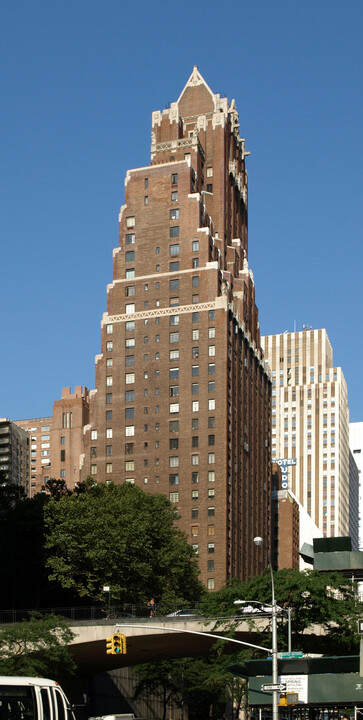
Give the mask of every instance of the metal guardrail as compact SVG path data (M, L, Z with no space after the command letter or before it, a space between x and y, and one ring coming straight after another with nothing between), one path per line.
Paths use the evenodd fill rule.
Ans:
M55 607L39 608L31 610L27 609L0 610L0 625L17 623L16 622L28 621L34 612L40 620L50 614L57 615L71 621L97 621L105 620L145 618L150 617L150 612L146 605L126 604L121 606L111 605L108 609L103 606ZM171 612L179 610L180 606L170 609L166 612ZM157 607L157 614L162 616L163 612L159 612ZM188 605L189 608L193 608L194 604Z

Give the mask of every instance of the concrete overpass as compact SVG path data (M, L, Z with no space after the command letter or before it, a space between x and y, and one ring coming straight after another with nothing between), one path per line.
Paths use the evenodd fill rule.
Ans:
M79 621L69 625L75 636L69 648L80 671L84 674L109 671L114 669L152 661L178 657L207 655L216 641L216 637L207 637L193 633L206 632L221 636L228 632L229 620L228 624L222 618L216 628L217 618L208 619L162 618L122 618L111 620ZM264 644L263 634L269 629L269 618L254 618L252 628L251 621L244 619L236 621L234 639L259 647ZM106 655L106 638L117 631L125 635L127 640L127 653L123 655ZM240 651L245 647L226 640L225 651L231 653ZM320 626L315 626L309 634L320 638L319 648L323 639L323 632Z

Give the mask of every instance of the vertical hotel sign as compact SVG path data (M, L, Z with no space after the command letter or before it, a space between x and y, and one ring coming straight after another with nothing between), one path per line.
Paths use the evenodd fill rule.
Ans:
M288 467L293 466L297 464L297 458L284 458L282 459L277 459L276 461L277 465L281 468L282 473L281 484L281 489L288 489Z

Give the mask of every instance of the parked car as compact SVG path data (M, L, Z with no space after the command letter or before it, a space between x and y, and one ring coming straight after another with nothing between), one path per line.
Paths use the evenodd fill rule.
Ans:
M201 617L201 615L198 610L192 609L181 609L174 612L167 614L166 617L182 617L193 618L197 618Z

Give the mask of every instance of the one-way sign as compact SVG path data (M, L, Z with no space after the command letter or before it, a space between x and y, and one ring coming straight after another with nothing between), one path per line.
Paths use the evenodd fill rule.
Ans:
M276 684L271 683L273 684L268 684L262 685L262 691L265 692L277 691L278 692L286 692L286 687L287 687L285 683L274 683Z

